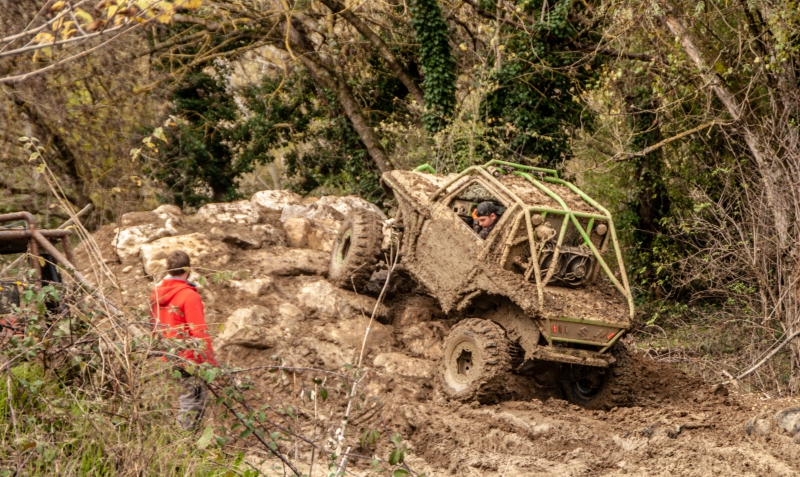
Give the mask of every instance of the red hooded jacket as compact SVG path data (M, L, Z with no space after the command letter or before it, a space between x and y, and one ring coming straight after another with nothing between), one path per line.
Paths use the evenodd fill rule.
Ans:
M206 343L206 350L202 351L189 349L180 351L179 356L199 364L207 362L217 366L210 337L207 333L207 326L205 320L203 303L194 285L180 278L167 277L158 285L154 289L150 299L151 313L158 330L165 339L184 338L190 338L203 339Z

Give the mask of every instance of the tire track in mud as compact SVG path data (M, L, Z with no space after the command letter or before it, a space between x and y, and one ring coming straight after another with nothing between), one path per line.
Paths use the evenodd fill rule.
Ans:
M503 402L492 406L449 401L437 390L429 397L417 395L416 383L409 381L395 387L391 397L385 403L384 414L393 416L391 424L409 440L415 452L409 461L416 470L430 475L530 476L592 476L623 475L706 476L711 475L800 476L800 445L784 434L753 439L745 434L745 423L754 413L754 407L765 407L773 411L799 403L785 400L762 401L752 394L730 395L668 365L662 365L635 355L639 379L636 387L641 392L636 406L605 411L586 410L553 396L552 390L541 389L538 398Z

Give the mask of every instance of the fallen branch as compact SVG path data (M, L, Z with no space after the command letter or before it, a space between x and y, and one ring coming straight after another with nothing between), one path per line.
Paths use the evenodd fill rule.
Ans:
M738 376L736 378L737 381L742 379L753 373L756 370L763 365L779 351L783 348L795 338L800 336L800 329L790 335L779 345L769 353L760 361L755 365L749 369Z

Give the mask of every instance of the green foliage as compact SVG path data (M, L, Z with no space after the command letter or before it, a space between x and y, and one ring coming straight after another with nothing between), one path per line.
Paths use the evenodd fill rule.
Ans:
M442 12L437 0L413 0L408 7L411 14L411 23L414 29L419 46L420 64L424 79L423 85L427 111L423 118L424 125L428 131L434 133L442 129L452 114L456 101L456 67L449 43L448 27L442 16Z
M592 118L574 95L574 91L595 76L594 72L601 64L601 57L596 57L587 62L582 60L583 54L571 51L579 33L568 17L571 8L577 8L571 0L553 2L543 21L537 21L531 25L529 31L522 31L510 26L502 26L504 33L500 53L501 58L489 57L489 62L501 61L501 66L492 72L491 79L497 86L486 98L484 108L487 124L495 126L490 134L503 144L501 154L520 162L558 168L571 154L571 132L578 128L591 126ZM542 1L521 1L519 7L530 18L536 18L543 8ZM494 2L482 2L485 9L495 11ZM487 159L493 150L476 151Z
M173 93L174 107L173 114L184 119L175 132L171 130L163 152L161 165L155 171L155 177L166 184L176 204L196 206L211 200L218 201L238 199L235 180L241 174L252 169L252 162L236 157L237 133L222 125L237 120L237 109L232 95L226 90L223 78L215 78L202 71L196 71L186 76Z

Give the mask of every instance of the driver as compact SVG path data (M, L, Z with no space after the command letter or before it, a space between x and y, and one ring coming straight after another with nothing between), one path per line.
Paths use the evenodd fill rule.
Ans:
M505 209L494 204L488 201L481 202L474 210L473 213L474 222L473 229L481 238L485 240L494 227L498 220L502 215L504 213Z

